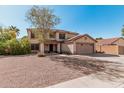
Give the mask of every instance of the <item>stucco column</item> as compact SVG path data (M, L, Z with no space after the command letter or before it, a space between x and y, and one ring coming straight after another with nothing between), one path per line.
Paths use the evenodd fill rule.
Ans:
M59 40L59 33L57 31L56 36L56 40Z
M30 41L31 37L31 31L28 31L28 38Z
M68 39L68 35L69 34L65 33L65 39Z
M44 55L44 43L40 43L40 53Z
M96 46L97 45L93 44L93 49L94 47L93 53L96 53Z
M57 46L57 52L60 53L60 43L58 43Z
M73 49L72 54L76 54L76 42L73 42Z

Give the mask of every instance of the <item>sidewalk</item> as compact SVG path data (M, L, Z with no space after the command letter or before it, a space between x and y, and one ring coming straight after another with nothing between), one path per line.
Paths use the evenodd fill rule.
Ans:
M95 74L93 74L88 76L87 76L72 80L62 83L55 85L47 87L50 88L115 88L120 87L120 88L124 87L124 83L123 85L124 79L122 82L118 82L106 81L98 79Z

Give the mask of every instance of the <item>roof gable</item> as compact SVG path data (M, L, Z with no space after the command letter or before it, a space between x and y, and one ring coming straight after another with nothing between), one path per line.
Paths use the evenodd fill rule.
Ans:
M98 42L97 41L87 34L83 34L85 35L78 35L67 40L68 41L75 41L83 37L87 37L94 41L94 42Z
M109 45L113 44L119 40L124 38L120 37L118 38L114 38L102 39L97 41L97 44L105 45Z

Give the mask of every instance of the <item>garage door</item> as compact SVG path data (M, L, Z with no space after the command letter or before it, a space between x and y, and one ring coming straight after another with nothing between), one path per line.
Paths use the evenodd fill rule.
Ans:
M76 44L76 54L90 54L94 52L94 45L92 44Z
M124 55L124 46L119 46L119 54Z

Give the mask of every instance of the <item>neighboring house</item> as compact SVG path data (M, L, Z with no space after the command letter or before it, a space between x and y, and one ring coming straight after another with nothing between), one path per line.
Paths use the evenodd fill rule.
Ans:
M48 39L45 43L44 46L44 51L48 53L51 52L63 53L74 54L90 54L95 52L95 46L96 40L91 37L90 36L86 34L84 35L80 35L77 33L68 31L60 30L53 30L51 34L48 34ZM32 34L32 29L27 29L28 35L29 40L31 44L31 50L35 52L35 51L39 51L39 42L37 38L35 38L35 34L33 32Z
M120 37L118 38L114 38L104 39L98 40L98 42L96 44L96 50L97 52L101 52L106 54L110 54L117 55L124 54L124 38Z

